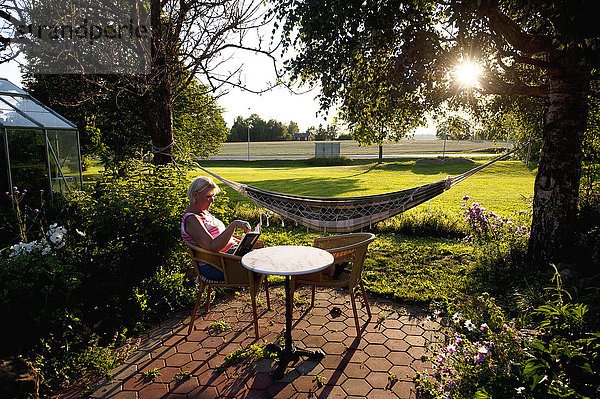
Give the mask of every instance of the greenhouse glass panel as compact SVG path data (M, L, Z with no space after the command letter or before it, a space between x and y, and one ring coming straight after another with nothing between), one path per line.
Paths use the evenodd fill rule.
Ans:
M24 127L39 128L39 126L23 116L19 113L12 107L0 99L0 126L15 127ZM5 96L0 96L2 98Z
M14 94L27 95L27 92L26 92L6 79L0 79L0 93L7 93Z
M7 129L8 146L10 157L12 181L13 186L30 191L43 189L48 190L47 162L46 155L44 132L39 130Z
M24 189L43 189L52 197L52 191L64 192L76 187L80 187L82 183L80 151L77 126L72 123L6 79L0 77L0 130L3 140L0 146L0 173L5 173L0 180L0 192L13 193L15 186Z
M52 186L53 191L62 193L70 191L71 189L80 187L79 170L79 154L76 131L48 131L50 167Z
M0 127L0 191L0 195L5 192L6 188L10 186L9 177L9 172L5 149L5 136L6 130Z
M46 108L29 98L23 97L13 97L4 95L0 95L0 98L15 108L19 110L44 127L51 128L57 128L72 129L73 127L55 115Z

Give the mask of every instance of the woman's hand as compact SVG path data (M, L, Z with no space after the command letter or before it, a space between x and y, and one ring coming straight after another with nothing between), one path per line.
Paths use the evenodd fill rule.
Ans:
M251 226L247 221L239 220L235 220L230 224L235 228L240 228L245 233L249 232L251 230Z

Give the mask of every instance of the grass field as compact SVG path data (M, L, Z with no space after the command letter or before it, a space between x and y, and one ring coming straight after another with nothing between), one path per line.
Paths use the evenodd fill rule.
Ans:
M371 292L399 299L420 302L438 301L444 298L466 298L477 292L487 291L498 297L509 296L526 285L524 274L518 277L504 272L481 272L475 261L480 256L478 247L458 237L434 237L421 234L400 234L394 229L378 228L376 240L370 247L365 264L365 284ZM349 166L309 167L303 160L285 161L204 161L202 165L222 177L261 188L286 193L322 196L356 196L376 194L409 188L443 179L450 175L458 175L485 161L477 157L471 164L423 165L416 159L394 159L378 164L372 160L355 160ZM534 174L521 161L499 161L431 201L431 217L437 219L426 223L444 222L440 215L452 213L452 223L463 224L462 197L466 194L489 209L506 217L515 219L517 214L528 209L529 203L522 199L533 195ZM313 238L324 235L287 222L283 227L277 223L263 229L266 246L287 244L312 245ZM416 220L427 221L427 203L401 215L402 219L415 215ZM253 203L231 190L227 189L231 202ZM242 214L235 217L249 220ZM502 302L511 303L511 296ZM197 170L193 176L205 173Z
M416 159L405 159L389 160L380 164L370 160L355 160L349 166L315 167L308 167L304 161L203 161L202 165L213 172L225 178L260 188L284 193L331 197L345 197L378 194L410 188L444 179L449 175L458 175L486 161L478 158L469 163L442 165L423 165L418 163ZM482 203L489 209L501 214L512 214L526 209L529 205L522 199L533 195L534 174L520 161L501 161L474 175L447 192L431 200L431 207L459 211L463 195L468 194L472 200ZM232 201L249 201L230 190ZM202 175L203 171L199 171L193 175ZM424 203L420 208L428 206Z
M313 155L315 152L315 142L288 141L286 142L262 142L250 143L250 149L251 155ZM383 147L384 154L421 153L431 153L442 152L444 144L442 140L416 140L406 139L396 143L385 143ZM469 152L491 148L505 148L506 143L499 143L489 140L456 141L448 140L446 143L446 152ZM378 146L359 146L358 143L352 140L340 141L340 155L368 154L378 154ZM221 155L246 155L248 151L248 145L245 141L238 143L223 143L221 149Z

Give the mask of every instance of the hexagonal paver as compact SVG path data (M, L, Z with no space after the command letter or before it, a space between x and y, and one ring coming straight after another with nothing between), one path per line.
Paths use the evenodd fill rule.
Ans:
M415 360L413 357L406 352L392 352L386 357L388 361L390 361L393 365L408 366Z
M380 345L368 345L364 350L369 356L374 357L386 357L390 352L390 351L386 346Z
M381 333L366 333L362 338L370 344L383 344L388 338L384 335Z
M371 387L375 389L384 389L388 386L390 382L390 378L388 373L380 372L370 372L365 378Z
M371 370L363 364L353 363L351 363L346 366L344 370L344 374L349 378L362 379L366 377L370 372Z
M395 339L388 339L383 345L391 351L407 351L410 346L405 340Z
M326 342L325 338L322 336L312 335L307 337L302 340L302 341L308 349L309 348L320 348L324 346Z
M325 353L333 355L340 355L346 351L346 349L344 345L340 342L326 342L321 348Z
M425 338L423 336L419 335L410 335L405 338L405 340L409 345L414 346L425 346L426 342Z
M385 371L387 372L392 366L392 365L387 359L381 358L369 358L365 363L366 366L372 371Z
M167 365L167 366L180 367L189 362L192 361L192 357L193 356L188 353L177 353L173 355L168 357L165 361Z
M296 293L297 307L294 311L292 338L296 347L302 349L319 348L325 352L325 357L318 361L303 358L289 365L282 381L274 381L270 374L276 362L273 358L257 361L244 357L226 362L226 356L253 345L264 346L266 342L281 342L285 321L283 294L275 294L282 289L271 287L272 310L268 311L264 306L259 308L260 339L255 338L247 291L212 304L209 312L200 314L194 324L198 328L187 335L188 313L161 324L139 338L140 349L131 355L125 364L114 370L117 378L113 381L107 381L97 388L92 397L102 397L102 392L110 392L110 397L137 398L213 398L217 397L276 398L305 398L310 396L320 398L415 398L413 378L416 372L432 366L421 358L427 351L426 342L443 342L440 324L426 315L416 306L403 307L390 301L369 297L373 316L369 321L361 296L356 297L362 338L357 340L352 309L347 290L317 289L316 307L310 307L310 287L300 288ZM229 320L232 328L219 334L209 335L209 327L218 320ZM154 381L143 378L142 371L158 368L161 373ZM174 377L182 372L188 372L190 378L177 382ZM388 372L395 374L399 379L391 386ZM341 313L332 313L333 306L340 307ZM378 319L378 313L385 314L385 318Z
M364 379L360 379L348 378L342 385L342 389L349 395L361 397L365 397L369 392L372 388Z

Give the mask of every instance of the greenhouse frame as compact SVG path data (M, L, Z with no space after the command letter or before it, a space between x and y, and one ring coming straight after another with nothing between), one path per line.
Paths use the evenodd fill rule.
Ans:
M79 134L77 126L34 98L28 93L4 78L0 78L0 131L2 136L0 142L0 171L6 170L0 173L0 189L12 195L16 186L20 190L43 190L49 192L52 197L55 192L65 193L82 186L82 170Z

